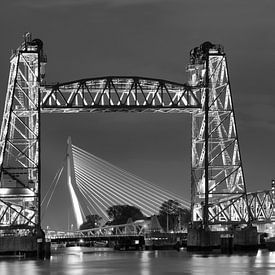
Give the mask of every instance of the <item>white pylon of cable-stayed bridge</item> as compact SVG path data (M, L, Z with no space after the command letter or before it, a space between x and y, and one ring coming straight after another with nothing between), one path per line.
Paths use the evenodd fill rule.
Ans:
M72 148L71 137L68 137L67 142L66 162L67 164L67 182L72 202L72 204L76 221L77 227L78 229L82 223L83 225L83 218L81 210L79 201L74 188L75 184L75 176L74 161L72 153Z

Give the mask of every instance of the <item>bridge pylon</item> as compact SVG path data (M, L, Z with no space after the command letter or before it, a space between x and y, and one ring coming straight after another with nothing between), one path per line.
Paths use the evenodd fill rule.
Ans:
M77 228L78 230L80 226L84 221L82 215L80 204L78 199L74 188L76 188L75 172L73 156L72 149L72 144L71 137L68 137L67 142L67 152L66 156L67 170L67 182L72 202L74 213L75 219L77 224Z
M22 45L12 53L10 61L10 70L7 91L0 136L0 230L4 229L22 231L36 228L40 229L40 173L40 117L40 86L44 76L44 66L46 62L46 58L43 52L43 44L41 40L32 38L28 32L24 37L24 41Z
M222 46L213 44L209 42L205 42L200 46L193 49L190 53L190 64L187 70L189 74L188 84L192 87L201 87L200 101L203 107L192 112L192 160L191 183L191 194L192 220L194 224L201 222L204 228L217 224L247 223L249 220L249 212L247 207L246 190L236 124L229 79L226 57ZM238 208L234 203L238 200ZM232 196L232 200L227 200Z

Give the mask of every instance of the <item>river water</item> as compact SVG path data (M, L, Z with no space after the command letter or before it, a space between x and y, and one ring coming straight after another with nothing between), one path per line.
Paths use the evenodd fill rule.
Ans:
M5 258L0 258L0 275L26 275L47 274L90 275L94 274L99 275L103 274L120 275L153 275L166 274L170 275L183 274L205 274L210 275L217 274L221 275L230 274L275 274L275 252L270 252L266 250L260 250L254 253L224 255L220 254L198 253L188 252L184 250L178 252L173 250L167 251L115 251L108 249L97 249L74 247L56 250L53 253L50 260L44 260Z

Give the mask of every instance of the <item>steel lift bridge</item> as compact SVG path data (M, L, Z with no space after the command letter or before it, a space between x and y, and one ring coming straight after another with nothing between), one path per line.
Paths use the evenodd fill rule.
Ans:
M190 63L187 67L188 83L182 84L163 80L140 77L122 76L114 76L85 79L52 85L44 85L46 57L43 51L43 42L38 39L32 39L30 34L26 34L24 41L11 55L9 78L0 136L0 230L16 230L23 233L41 227L41 175L40 118L43 113L118 112L184 113L190 114L192 118L192 155L191 204L193 224L200 223L206 228L216 225L225 225L235 223L246 223L259 220L267 221L272 219L274 211L273 195L272 191L251 194L247 193L243 172L228 72L226 56L222 46L206 42L190 51Z

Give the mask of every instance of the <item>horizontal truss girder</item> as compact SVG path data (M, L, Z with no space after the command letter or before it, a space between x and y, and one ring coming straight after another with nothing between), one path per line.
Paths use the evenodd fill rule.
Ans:
M146 235L144 234L148 232L148 222L144 221L136 222L138 221L135 222L118 225L105 226L101 227L82 230L74 232L58 232L52 231L46 232L47 239L48 238L53 240L56 239L74 237L108 237L113 236L111 237L118 236L141 236Z
M42 93L41 111L44 112L70 113L79 112L113 111L140 112L192 112L192 109L201 107L199 97L200 91L200 87L190 87L185 84L181 84L162 80L137 77L125 77L107 77L87 79L68 83L58 84L51 86L46 86L41 89Z
M246 194L236 195L232 196L228 195L228 197L212 203L209 207L209 225L222 224L228 224L228 225L236 223L236 224L252 222L254 224L266 223L275 222L275 190L263 190L265 191L250 192ZM201 210L196 209L197 215L201 215ZM246 206L248 201L248 207Z

